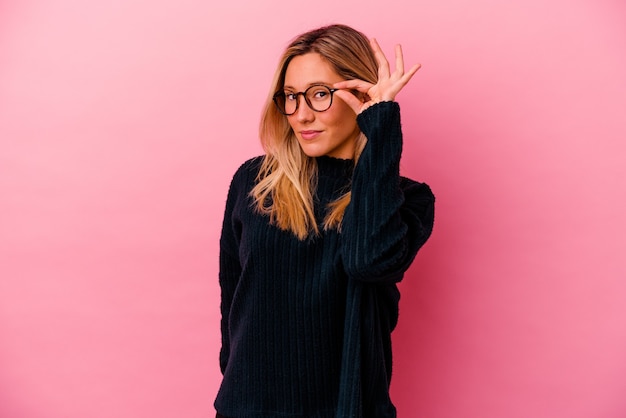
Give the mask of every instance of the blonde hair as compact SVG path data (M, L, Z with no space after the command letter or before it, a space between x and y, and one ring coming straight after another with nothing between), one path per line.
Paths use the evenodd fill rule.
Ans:
M262 114L259 131L261 141L265 154L257 179L257 183L250 193L253 198L258 211L270 216L270 222L283 230L291 231L301 240L320 233L313 211L313 195L317 185L317 167L316 160L304 154L288 122L287 117L278 111L273 102L273 95L278 91L282 91L287 67L294 57L313 52L320 54L343 79L360 79L372 83L377 81L377 62L367 37L360 32L344 25L332 25L310 31L298 36L288 45L279 62ZM340 229L345 209L350 201L351 194L349 190L329 205L323 225L324 229ZM357 139L354 158L355 164L366 143L366 137L361 133Z

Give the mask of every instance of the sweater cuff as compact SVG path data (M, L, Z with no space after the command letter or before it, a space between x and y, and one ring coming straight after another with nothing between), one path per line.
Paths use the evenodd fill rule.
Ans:
M386 102L380 102L370 107L357 116L357 122L361 131L368 139L366 147L376 154L381 153L386 154L390 152L397 155L398 160L402 147L402 138L399 103L388 101Z
M357 121L360 126L362 122L368 123L366 122L372 123L371 122L378 117L376 116L380 111L384 115L389 113L395 111L399 112L399 104L394 101L382 101L374 104L370 106L362 112L357 115Z

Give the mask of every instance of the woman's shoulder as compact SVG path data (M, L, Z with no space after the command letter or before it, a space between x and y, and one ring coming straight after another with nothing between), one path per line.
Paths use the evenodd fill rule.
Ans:
M403 188L409 187L417 185L427 186L427 184L402 175L401 174L399 178L400 180L400 187Z
M434 195L429 185L425 183L421 182L400 175L400 188L406 196L404 197L411 196L417 198L425 199L434 201Z
M237 195L241 193L248 193L256 180L263 160L263 156L258 156L249 159L242 163L235 172L231 179L230 186L230 194L234 194Z
M243 162L238 168L235 173L233 177L233 181L234 181L243 177L248 177L251 175L254 177L256 177L259 171L263 161L264 156L259 156L253 157Z
M260 168L263 161L264 157L263 155L259 155L251 158L243 162L240 166L237 171L237 173L240 172L258 171Z

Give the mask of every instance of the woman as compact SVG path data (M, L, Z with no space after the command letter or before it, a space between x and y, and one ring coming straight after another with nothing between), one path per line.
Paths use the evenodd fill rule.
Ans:
M434 198L428 186L398 175L402 143L399 106L392 100L419 68L418 64L405 73L400 45L396 47L396 69L392 72L378 44L348 26L334 25L303 33L288 46L280 61L261 120L260 135L266 154L245 162L234 175L228 195L221 239L220 265L222 350L219 358L223 379L215 404L219 417L396 417L396 411L388 395L391 372L391 332L397 323L399 295L397 284L430 234L433 226Z

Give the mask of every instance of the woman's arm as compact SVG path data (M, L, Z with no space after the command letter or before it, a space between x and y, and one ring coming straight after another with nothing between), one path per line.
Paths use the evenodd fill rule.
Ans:
M229 323L228 322L232 302L235 291L241 272L241 266L239 258L240 225L234 214L236 205L239 198L242 178L241 173L241 167L234 176L229 189L224 216L220 240L219 269L219 281L221 292L221 302L220 306L221 316L221 334L222 344L220 352L220 371L224 373L230 353Z
M369 139L353 173L351 201L346 209L342 225L342 257L347 274L354 279L373 282L392 282L399 281L412 262L417 252L430 236L434 220L434 197L428 185L400 177L399 166L402 149L402 137L399 105L394 102L382 102L370 107L358 116L357 120L362 131Z

